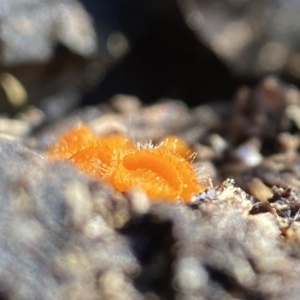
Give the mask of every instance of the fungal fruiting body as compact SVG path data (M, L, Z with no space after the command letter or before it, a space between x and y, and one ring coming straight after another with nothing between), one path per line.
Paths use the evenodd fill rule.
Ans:
M180 138L176 136L171 135L161 140L160 145L159 147L167 149L171 152L177 154L181 156L189 162L192 163L195 157L195 154L185 142Z
M137 147L133 141L122 135L117 134L108 136L96 137L86 125L69 132L58 141L49 151L49 157L53 160L67 159L76 165L83 172L97 179L105 181L109 183L121 192L126 192L135 187L143 188L151 200L161 199L172 201L179 199L188 202L193 196L198 194L205 190L205 186L199 184L195 171L190 162L194 158L193 153L184 141L177 137L171 136L163 140L159 146L153 147L149 146Z
M70 158L72 162L84 172L98 179L107 181L110 183L112 183L111 179L120 162L124 156L128 153L135 151L134 143L130 140L123 136L119 135L112 135L96 139L96 144L94 143L92 147L87 147L80 151L75 154Z
M49 150L49 155L50 159L54 160L65 159L69 159L73 155L88 147L91 147L95 141L95 137L92 131L89 127L85 126L81 126L70 131L63 136L58 142L58 143Z
M198 194L205 189L201 186L200 186L196 178L195 172L190 164L183 158L179 155L171 152L165 149L155 148L157 149L146 149L137 151L124 156L112 178L112 182L116 189L122 192L128 191L131 187L136 186L142 187L151 199L163 199L170 200L181 199L185 201L189 201L193 195Z

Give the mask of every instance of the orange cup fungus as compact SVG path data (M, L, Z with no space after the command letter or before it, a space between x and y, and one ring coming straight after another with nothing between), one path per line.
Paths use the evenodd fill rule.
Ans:
M187 144L181 139L175 136L171 136L164 139L159 146L153 147L137 147L133 141L122 135L118 134L99 137L95 136L91 129L87 126L83 126L72 130L63 136L49 151L49 156L51 160L69 160L82 171L98 180L102 180L109 183L121 192L126 192L135 187L143 188L151 200L157 200L161 199L170 201L181 200L186 202L190 201L192 197L204 191L206 187L200 184L191 163L195 156Z
M160 147L166 148L167 149L173 153L177 154L181 156L187 160L188 162L192 163L195 158L195 154L190 148L182 139L177 136L170 135L163 139L161 141Z

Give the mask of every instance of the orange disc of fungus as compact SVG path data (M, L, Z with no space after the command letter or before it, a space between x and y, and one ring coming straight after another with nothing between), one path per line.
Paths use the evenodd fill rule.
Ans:
M58 160L67 159L76 153L96 143L94 134L90 128L86 126L82 126L72 130L67 133L52 147L50 149L48 153L50 159L54 160Z
M134 152L124 156L115 173L113 174L112 183L116 189L124 193L134 187L139 187L145 190L150 199L165 199L171 201L179 199L186 201L190 201L193 196L203 191L206 187L199 185L195 172L191 165L182 157L165 149L158 148L154 149L146 149Z
M159 148L164 148L183 157L184 158L189 162L193 162L193 161L195 157L194 153L184 140L177 136L171 135L163 139L162 139L160 143Z
M170 201L180 199L184 201L190 201L193 196L198 194L205 190L205 186L199 184L195 171L190 163L193 159L193 153L187 144L181 139L175 136L171 136L164 139L158 147L138 150L134 142L122 135L118 134L100 137L96 137L91 129L85 125L72 130L63 136L49 151L49 157L53 160L59 160L63 159L70 160L79 169L85 173L99 180L103 180L111 184L120 192L126 192L135 187L139 187L145 190L151 200L164 199Z
M98 179L107 181L111 183L111 177L113 173L116 169L124 155L135 150L133 142L125 137L120 135L111 135L97 138L97 145L92 147L88 147L80 151L73 155L70 159L81 171Z

